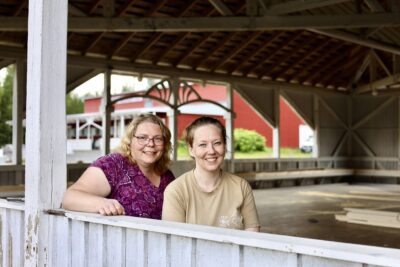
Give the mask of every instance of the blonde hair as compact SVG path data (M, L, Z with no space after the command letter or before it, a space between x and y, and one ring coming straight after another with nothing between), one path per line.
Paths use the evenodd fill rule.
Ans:
M171 162L170 156L171 146L172 148L171 139L171 135L170 131L164 124L160 118L150 113L141 114L133 119L127 127L118 147L114 150L119 153L128 158L131 163L136 165L137 164L131 153L131 143L139 125L144 122L148 122L153 123L159 126L161 130L164 142L163 148L163 152L161 157L155 164L154 168L156 173L160 175L167 171L169 163Z

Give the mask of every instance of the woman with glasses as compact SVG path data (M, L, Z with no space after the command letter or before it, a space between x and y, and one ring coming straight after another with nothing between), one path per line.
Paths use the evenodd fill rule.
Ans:
M186 129L186 141L188 145L190 155L195 161L195 168L179 177L165 189L162 219L165 220L222 227L236 229L242 229L250 231L260 231L260 226L258 216L251 188L247 182L243 179L230 173L225 172L221 169L226 151L226 128L217 120L210 117L200 117L190 124Z
M62 203L63 208L76 211L99 213L103 215L125 215L157 219L161 219L161 213L163 202L163 194L167 185L174 180L174 176L168 168L170 162L171 138L170 131L157 116L150 114L143 114L134 118L127 128L125 133L115 153L108 154L94 161L76 182L66 191Z

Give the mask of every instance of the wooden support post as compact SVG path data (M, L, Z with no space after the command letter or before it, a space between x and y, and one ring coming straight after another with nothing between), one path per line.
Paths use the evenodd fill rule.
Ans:
M25 215L25 266L52 266L52 259L53 255L51 247L52 231L49 217L43 210L59 208L63 194L66 188L66 111L65 107L66 77L66 49L67 27L67 1L36 0L29 3L28 49L27 102L26 133L26 160Z
M319 150L320 144L319 131L320 133L319 112L319 98L315 93L313 96L313 110L314 116L313 114L314 120L314 141L312 155L314 158L318 158L320 155Z
M13 96L12 115L13 135L12 133L13 153L13 164L18 165L22 165L22 154L23 132L22 120L23 121L24 96L26 85L26 63L20 59L16 61L15 68L14 80L13 85Z
M280 158L280 94L279 90L275 90L274 93L274 114L275 126L273 129L273 157L276 158Z
M234 123L233 96L234 92L233 89L229 83L226 87L227 93L227 107L232 111L230 112L226 112L224 116L226 128L227 140L227 148L226 146L227 153L226 158L230 160L231 164L230 165L230 172L234 172Z
M179 111L176 107L178 100L179 91L180 83L179 79L175 78L173 78L171 82L172 88L169 89L172 91L172 96L171 103L173 107L168 113L168 125L171 132L171 140L173 148L172 153L172 159L173 161L177 160L178 142L178 117Z
M111 121L111 117L112 107L110 106L111 98L111 69L107 69L105 73L104 74L104 89L102 99L102 147L101 145L103 155L110 153L110 137Z

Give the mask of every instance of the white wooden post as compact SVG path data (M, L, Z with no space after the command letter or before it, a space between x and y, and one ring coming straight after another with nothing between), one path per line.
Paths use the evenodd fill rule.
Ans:
M280 95L279 90L275 90L274 93L274 116L275 126L273 129L273 157L276 158L280 158Z
M320 115L319 106L319 98L315 93L313 96L313 103L314 123L314 132L313 145L312 156L316 158L320 157L319 156L319 134L320 130L319 113Z
M59 208L63 194L66 188L66 111L65 107L66 83L66 49L68 1L36 0L29 2L28 35L28 60L27 91L26 146L25 228L25 266L51 266L51 245L52 231L49 220L49 216L43 213L44 210L49 209Z
M80 124L80 120L78 119L77 118L75 123L76 125L75 134L76 132L76 137L75 139L79 140L80 138L80 128L79 130Z
M234 120L233 95L234 93L232 88L230 84L228 84L226 88L227 92L227 96L226 99L227 103L227 107L232 111L230 112L226 112L224 116L226 128L227 140L227 151L226 158L230 160L231 164L230 165L230 172L234 172Z
M171 81L172 86L173 87L169 89L172 90L172 100L171 98L172 103L171 103L174 107L167 113L168 117L168 120L169 128L171 132L171 140L173 148L172 155L172 160L177 160L178 142L178 117L179 111L175 106L177 105L178 99L179 89L180 83L179 79L175 78Z
M23 128L22 124L23 118L23 106L24 108L23 100L24 100L23 96L25 91L26 83L26 63L20 59L15 62L15 70L13 86L13 94L12 117L12 131L13 157L12 162L16 165L22 165L22 154L23 132ZM18 181L22 177L17 177Z
M102 100L102 110L101 108L102 114L102 147L101 145L103 155L110 153L110 139L111 117L111 109L110 105L111 99L111 70L107 69L104 75L104 88Z

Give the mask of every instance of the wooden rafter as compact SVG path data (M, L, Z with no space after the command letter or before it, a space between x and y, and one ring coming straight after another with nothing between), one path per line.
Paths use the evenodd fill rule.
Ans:
M287 60L293 56L293 54L299 53L297 52L295 48L292 52L288 53L287 51L286 56L280 57L279 60L277 60L272 68L266 68L260 75L259 73L259 77L268 76L269 76L270 72L271 74L275 68L278 67ZM312 38L305 38L307 39L297 46L298 47L306 47L306 46L314 41L315 36Z
M137 33L128 33L124 35L118 42L110 52L108 55L109 58L111 58L117 54L132 38Z
M92 0L87 10L88 15L89 14L92 14L97 8L103 0Z
M158 41L161 37L163 33L161 32L153 34L147 41L146 41L144 45L142 45L140 49L136 50L137 52L131 57L131 61L133 61L133 62L143 54L149 49L150 49L152 45ZM196 0L195 1L189 2L182 10L178 12L177 17L182 16L192 7L196 4ZM149 16L154 13L157 12L158 9L152 9L147 15ZM157 6L160 7L162 6Z
M189 57L193 51L194 51L204 43L208 40L208 38L212 36L213 32L208 32L210 33L205 33L201 39L196 43L192 45L190 49L183 55L174 62L173 65L176 66L182 63L185 59ZM225 16L229 16L234 15L234 12L229 9L223 2L214 0L209 0L209 1L212 5L221 15ZM214 10L210 10L212 11L204 15L209 16L210 16L214 14ZM242 9L243 7L242 5L238 10Z
M219 0L209 0L210 4L222 15L225 16L229 16L233 15L233 13L230 9L226 4Z
M307 1L301 0L293 0L295 1L290 1L273 5L268 8L268 9L264 11L264 15L280 15L285 14L302 11L315 8L319 8L331 5L335 5L344 2L352 1L350 0L311 0Z
M100 32L102 33L95 34L91 39L89 43L85 49L84 48L82 54L84 55L89 52L92 48L94 48L99 41L103 38L106 33L107 32ZM116 13L116 17L120 17L121 16L127 11L134 1L135 0L130 0L126 2L125 3L125 4L118 9ZM125 35L130 35L133 33L129 33ZM118 45L121 45L121 42L119 42ZM117 46L116 51L118 48ZM114 13L113 10L112 13Z
M280 49L277 49L272 52L268 53L262 58L259 60L257 64L247 71L244 75L247 75L258 68L262 66L266 62L277 54L280 50L285 48L286 47L294 40L300 36L303 32L301 31L294 33L290 36L288 40L286 40L284 45L282 45ZM258 75L258 79L262 77Z
M300 77L307 73L314 73L314 71L309 71L312 70L316 67L314 66L318 66L328 58L328 55L332 52L328 51L327 52L327 48L325 48L323 53L317 58L311 62L305 67L303 67L301 71L298 72L291 78L303 83L304 79L305 78L301 79ZM337 46L336 46L330 50L332 51L332 49L336 50L337 48Z
M249 60L259 53L261 51L267 47L268 47L268 45L276 40L284 34L284 32L279 31L275 31L277 32L272 33L267 39L263 41L263 43L246 55L247 60L243 60L243 61L236 65L234 69L229 71L230 75L231 74L237 71L245 64L249 62Z
M189 57L194 50L195 50L207 40L213 33L212 32L210 33L204 33L202 38L197 42L192 44L189 50L188 50L172 63L173 66L176 66L180 64L188 57ZM189 32L184 34L179 35L177 39L171 44L169 48L165 49L161 54L161 56L159 56L158 61L165 55L174 48L174 46L178 44L181 41L187 36L191 33ZM215 12L214 10L210 9L211 10L207 10L202 14L205 16L210 16L216 13Z
M190 56L193 51L203 44L211 37L213 33L212 32L210 33L204 33L202 37L196 42L192 44L190 48L180 57L174 61L173 66L176 66L180 64L188 57Z
M330 70L331 71L337 71L337 64L341 62L345 62L345 60L350 56L348 55L349 54L343 53L338 56L336 56L329 62L331 63L319 68L310 76L308 76L306 81L312 84L319 82L321 83L331 76ZM343 46L344 45L338 45L340 46L336 47L335 52L340 50ZM305 80L300 81L305 83ZM333 57L331 55L329 58Z
M91 49L93 49L96 45L101 39L103 37L104 33L95 33L91 38L89 41L87 46L81 51L82 55L86 55Z
M94 69L85 73L73 81L70 82L67 86L67 93L68 93L80 85L104 71L105 70L99 69Z
M212 72L214 71L225 64L228 61L234 57L250 44L252 42L256 40L262 33L263 32L254 32L252 33L251 33L249 37L248 37L241 43L236 45L233 50L232 50L222 58L219 62L220 63L215 64L211 70Z
M216 45L209 51L208 52L208 56L206 56L201 59L195 63L193 65L193 69L197 69L202 63L206 61L217 51L221 48L227 43L229 42L231 38L236 34L232 32L231 33L227 33L223 38L223 39L219 41L217 45Z
M300 64L312 54L318 52L328 45L328 44L332 41L328 38L323 41L319 41L317 45L311 48L310 49L309 51L305 53L299 58L291 64L282 68L282 70L277 73L273 74L272 80L273 79L274 80L278 77L282 77L287 71L291 70L295 67ZM311 40L313 40L313 38L308 38Z
M14 8L10 15L11 16L18 16L21 12L23 9L27 7L28 0L21 0L18 5Z

